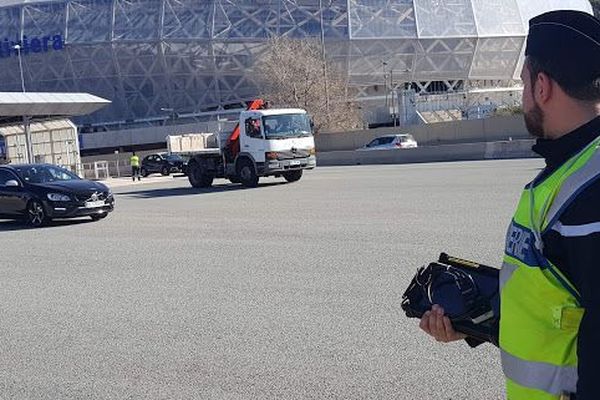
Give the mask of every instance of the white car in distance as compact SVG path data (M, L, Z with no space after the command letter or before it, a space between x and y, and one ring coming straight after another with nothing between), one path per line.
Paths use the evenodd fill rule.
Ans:
M410 148L414 148L418 147L417 142L411 134L396 134L394 135L387 135L376 138L364 146L356 150L360 151L381 150L404 149Z

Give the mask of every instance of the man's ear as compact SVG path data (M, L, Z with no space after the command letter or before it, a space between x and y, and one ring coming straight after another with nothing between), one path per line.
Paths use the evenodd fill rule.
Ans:
M534 90L534 94L535 98L538 103L543 104L547 103L552 97L554 90L554 86L555 82L550 78L550 76L543 72L539 72L537 76L535 83Z

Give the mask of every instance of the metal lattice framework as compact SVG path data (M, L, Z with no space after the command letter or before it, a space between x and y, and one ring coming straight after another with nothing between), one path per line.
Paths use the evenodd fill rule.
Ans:
M592 12L588 0L215 0L0 0L0 65L5 76L0 82L0 90L20 90L20 72L16 52L11 46L21 40L26 89L33 91L76 91L87 92L113 100L112 106L77 122L135 121L161 116L167 108L183 113L200 112L243 103L260 92L253 75L253 67L269 37L277 35L301 38L324 36L327 56L347 73L348 83L365 96L377 86L383 84L386 70L394 72L398 82L416 82L418 87L426 87L429 80L447 82L451 91L456 81L479 80L509 80L518 76L526 31L526 21L534 15L555 8L572 8Z

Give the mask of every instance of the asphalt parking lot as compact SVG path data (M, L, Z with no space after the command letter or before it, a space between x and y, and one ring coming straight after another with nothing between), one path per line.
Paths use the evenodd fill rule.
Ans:
M502 399L503 387L498 350L487 344L471 350L464 342L442 346L419 332L416 321L405 318L400 308L400 298L416 267L436 258L440 251L498 266L500 262L505 230L523 185L544 165L539 159L453 163L321 168L307 173L299 183L284 184L282 179L265 179L258 189L245 189L219 180L211 190L192 189L184 177L116 187L116 211L103 221L61 221L35 231L13 221L0 221L0 399Z

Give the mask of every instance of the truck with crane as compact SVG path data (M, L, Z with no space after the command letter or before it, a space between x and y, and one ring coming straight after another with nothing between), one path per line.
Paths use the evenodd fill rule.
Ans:
M178 152L183 156L188 158L187 173L190 184L197 188L206 188L211 186L215 178L225 178L234 183L240 183L246 187L257 187L260 177L272 176L282 177L289 182L300 181L304 170L316 168L315 146L311 121L306 111L302 109L286 108L277 109L269 107L267 103L261 99L253 100L246 110L240 113L238 123L233 132L224 139L219 133L214 134L216 145L186 153Z

